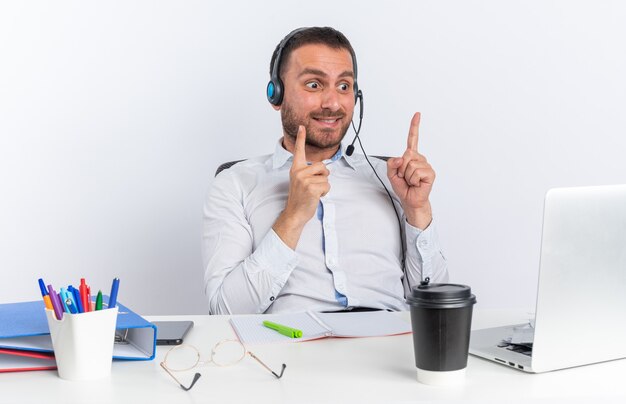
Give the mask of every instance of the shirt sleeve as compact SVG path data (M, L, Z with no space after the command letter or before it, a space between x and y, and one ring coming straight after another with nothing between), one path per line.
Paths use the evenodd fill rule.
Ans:
M204 271L205 292L209 299L209 313L214 314L223 314L262 313L273 303L274 299L283 287L297 263L297 254L292 250L270 229L254 250L253 233L244 213L243 203L244 193L234 176L224 173L216 178L206 198L203 213L203 228L202 247Z
M434 219L426 229L421 230L411 225L405 220L406 248L406 252L405 263L406 273L404 281L405 293L408 297L412 287L428 277L432 283L444 283L448 281L448 277L447 262L439 245L435 222Z

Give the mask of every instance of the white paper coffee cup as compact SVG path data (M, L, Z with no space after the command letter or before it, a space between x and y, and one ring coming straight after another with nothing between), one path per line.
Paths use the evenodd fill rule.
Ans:
M465 383L465 368L459 370L449 371L438 371L424 370L417 368L417 380L421 383L436 386L457 386Z

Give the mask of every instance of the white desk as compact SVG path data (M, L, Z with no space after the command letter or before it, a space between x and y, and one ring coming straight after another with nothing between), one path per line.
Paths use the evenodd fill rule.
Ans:
M111 379L88 382L70 382L59 379L55 371L44 371L0 374L0 403L66 403L89 402L118 403L222 403L226 402L247 403L265 402L298 404L327 402L344 403L440 401L505 402L528 400L547 402L589 402L601 399L603 404L611 402L626 403L626 359L543 374L529 374L469 356L466 383L463 387L435 387L419 384L416 380L411 334L391 337L354 339L325 339L300 343L250 346L251 350L274 369L279 369L282 362L288 364L283 379L277 380L249 357L234 367L220 368L210 365L200 369L201 378L190 392L185 392L158 366L169 347L159 347L155 361L121 361L113 363ZM226 316L151 316L150 320L192 319L196 324L185 341L208 353L212 345L220 339L235 337ZM479 328L524 321L527 314L476 310L472 327ZM180 376L185 383L190 382L192 375L191 371Z

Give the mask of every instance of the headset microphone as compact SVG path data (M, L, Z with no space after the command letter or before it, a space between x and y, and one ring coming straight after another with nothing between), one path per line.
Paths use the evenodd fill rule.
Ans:
M356 134L353 140L350 145L346 149L346 155L351 156L354 151L354 142L358 139L363 117L363 95L361 90L358 90L357 95L359 102L359 123L358 128L355 128L353 120L352 122L352 126Z

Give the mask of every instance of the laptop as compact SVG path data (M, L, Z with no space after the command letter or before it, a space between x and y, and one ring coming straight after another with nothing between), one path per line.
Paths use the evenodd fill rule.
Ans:
M545 198L537 296L535 317L527 323L472 331L469 353L524 372L538 373L618 359L626 357L626 185L589 187L557 188L548 191Z

